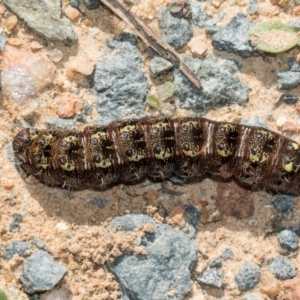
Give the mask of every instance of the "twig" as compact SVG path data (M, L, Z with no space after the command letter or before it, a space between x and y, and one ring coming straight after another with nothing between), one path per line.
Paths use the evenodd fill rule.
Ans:
M138 18L131 13L129 9L124 6L120 1L116 0L100 0L102 3L120 18L128 24L144 42L144 43L152 48L161 56L173 62L179 62L179 69L198 89L202 88L200 82L196 76L188 66L183 59L180 54L160 37L156 34L145 24Z

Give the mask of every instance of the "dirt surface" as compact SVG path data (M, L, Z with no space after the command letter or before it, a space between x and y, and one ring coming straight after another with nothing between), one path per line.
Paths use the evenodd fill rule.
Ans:
M200 287L194 279L193 289L186 299L242 299L243 294L238 291L234 277L240 267L248 261L260 266L262 273L267 272L270 260L280 254L287 254L280 247L274 234L266 235L266 224L276 212L272 204L275 196L264 191L253 192L249 191L241 193L240 197L245 207L234 216L222 209L217 218L211 216L218 211L218 203L226 200L226 185L211 178L177 187L169 182L154 184L148 181L132 186L119 185L105 192L86 191L72 192L44 186L31 176L27 177L17 170L10 148L10 143L19 130L23 109L3 96L0 112L0 236L0 253L13 240L27 241L37 236L44 241L54 258L59 258L59 262L69 269L61 284L71 290L74 295L72 299L118 299L120 294L118 284L104 263L112 260L126 250L132 250L143 254L143 249L132 244L135 237L144 234L145 228L129 235L108 231L106 227L112 218L129 213L141 213L149 215L159 222L166 222L179 229L182 224L180 217L174 210L184 204L191 204L202 212L202 219L198 226L198 233L194 242L209 259L219 257L224 249L230 247L234 254L233 260L223 261L226 289L222 290ZM44 128L45 119L56 116L55 97L63 92L81 89L79 106L85 103L95 104L85 76L78 74L71 74L67 71L78 56L88 56L91 61L96 62L100 57L99 49L103 48L106 42L128 28L107 10L102 7L94 11L87 11L81 3L83 13L79 19L73 22L74 29L78 37L78 44L71 47L46 42L24 27L20 20L11 35L21 40L20 49L30 51L30 43L35 40L43 46L34 53L46 53L55 48L62 50L63 58L59 63L55 63L55 73L51 84L39 92L40 107L33 115L36 128ZM243 106L234 105L208 112L205 117L220 121L238 122L251 116L257 115L266 119L269 127L300 142L298 105L276 104L282 92L276 86L276 71L287 70L287 58L296 56L299 52L298 48L276 56L256 57L244 59L235 55L213 50L209 36L207 40L208 53L214 53L223 57L233 57L242 63L243 69L237 76L251 88L248 102ZM4 288L11 295L17 295L15 299L27 299L19 280L23 258L15 257L10 261L0 260L0 287ZM206 11L213 17L223 10L227 13L219 25L226 25L237 12L245 12L245 1L214 1L206 6ZM258 14L248 18L259 21L270 18L284 22L294 18L288 9L280 8L262 0L258 5L276 12L265 16ZM20 232L10 232L8 228L14 213L19 213L23 216ZM283 222L285 226L300 223L300 200L296 198L293 219ZM279 280L279 289L273 299L294 299L291 290L284 288ZM250 292L256 292L263 299L270 299L270 295L263 291L261 282ZM300 257L298 252L289 257L294 265L300 267ZM103 199L103 208L90 204L93 198ZM199 254L199 260L194 272L208 259ZM152 20L145 19L153 28L157 28L157 17ZM98 28L99 32L94 37L88 34L90 28ZM181 116L189 113L178 108L175 114ZM145 71L148 72L149 57L144 54L146 60ZM195 29L195 34L204 34L204 29ZM291 91L295 95L299 95L300 87ZM141 52L146 47L139 41ZM95 112L89 117L88 122L92 122ZM228 183L228 190L236 188ZM150 82L157 84L158 80L153 81L148 75ZM77 123L80 130L85 125ZM293 130L286 129L289 123ZM273 276L269 282L277 281ZM165 2L156 0L157 5ZM190 53L186 48L181 52ZM247 205L247 198L251 206Z

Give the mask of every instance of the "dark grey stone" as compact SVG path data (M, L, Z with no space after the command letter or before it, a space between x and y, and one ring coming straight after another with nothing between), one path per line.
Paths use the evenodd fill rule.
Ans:
M74 31L70 20L64 16L61 11L61 0L46 0L42 1L30 0L25 1L13 0L4 0L4 4L11 10L20 18L23 19L27 26L36 32L40 35L48 40L57 42L61 42L68 45L74 43L77 39L76 35Z
M259 6L258 5L258 1L256 0L248 0L248 3L246 8L247 12L251 15L255 14L258 10Z
M238 69L237 65L232 61L219 59L213 55L209 55L203 60L186 56L185 59L187 63L197 76L203 86L202 90L196 89L184 75L177 69L173 70L174 83L176 88L177 95L179 99L181 108L189 110L196 114L202 114L215 107L221 107L235 103L242 104L248 100L249 87L239 80L234 74Z
M73 129L75 124L73 120L69 119L64 119L56 117L52 117L54 118L50 118L46 119L45 124L46 128L49 129L61 128L62 129Z
M73 7L78 8L80 4L80 0L70 0L70 5Z
M32 248L32 244L30 242L18 241L12 241L4 250L2 257L3 259L8 260L12 258L15 254L17 254L22 257L27 257L28 255L27 250L31 249Z
M259 116L252 116L248 118L241 121L240 123L243 125L251 126L255 126L262 127L267 129L268 127L267 123L265 119Z
M288 229L292 231L299 237L300 237L300 224L295 224L297 225L294 225L288 228Z
M290 71L296 72L300 72L300 66L296 61L294 58L289 58L288 60L288 64Z
M295 269L292 265L290 260L287 258L283 256L279 255L280 256L275 257L270 265L270 272L276 277L283 280L289 279L294 277L298 274L297 273Z
M190 10L193 22L194 22L195 26L199 28L205 25L206 19L207 21L207 16L202 4L203 3L201 3L197 1L191 1L190 6Z
M300 72L288 71L279 71L277 74L277 79L278 85L280 89L285 89L287 90L292 89L298 86L300 82Z
M236 276L235 277L238 287L240 291L246 291L252 288L259 282L260 278L260 271L258 266L250 263L245 263L239 270Z
M128 41L117 41L115 40L108 43L108 48L106 49L102 59L96 65L94 73L90 79L94 89L94 93L97 100L97 109L101 115L101 119L99 123L104 124L124 116L129 117L139 114L144 114L145 100L148 92L149 84L145 75L142 70L143 64L143 59L137 47Z
M277 234L277 238L282 248L287 250L290 251L295 251L298 249L299 239L297 235L294 232L287 229L286 229Z
M182 185L188 181L184 178L179 177L175 175L171 176L168 180L169 180L174 184L178 185Z
M218 271L216 268L212 268L212 269L205 270L204 272L197 276L197 278L196 278L199 283L202 284L213 287L217 288L221 288L223 284L223 280Z
M156 57L152 59L149 65L150 72L153 77L156 77L162 74L166 74L167 73L173 68L173 64L169 61L161 57Z
M275 199L274 199L273 203L277 210L280 211L287 211L293 209L295 199L293 196L285 195L280 195Z
M93 10L99 8L100 5L100 1L98 0L84 0L85 3L88 9Z
M197 259L197 248L184 233L175 230L167 224L156 224L149 216L128 214L122 217L117 217L111 222L110 226L125 231L133 231L136 227L151 223L154 228L154 233L147 233L138 244L143 245L148 253L146 256L137 255L133 253L128 253L118 258L112 263L108 264L109 269L114 273L119 283L123 295L122 299L149 300L155 299L166 300L171 299L166 293L173 289L177 293L171 298L176 300L183 299L190 290L192 286L191 275L191 271Z
M207 34L212 35L213 35L218 32L221 28L220 26L216 25L206 25L205 30Z
M250 43L248 35L249 31L253 25L253 23L247 20L247 19L244 15L239 13L224 27L212 36L212 43L214 47L218 50L220 50L234 53L241 56L245 58L252 56L258 56L259 54Z
M171 14L168 8L161 6L159 12L160 12L159 23L159 30L160 28L162 38L169 44L176 49L178 49L182 47L189 41L192 36L192 27L190 23L185 18L175 17Z
M212 268L218 268L222 267L222 262L221 258L216 258L212 259L209 263L209 267Z
M15 213L12 216L13 220L12 221L9 225L9 230L12 232L16 232L20 231L20 227L19 223L21 222L23 218L21 214Z
M28 258L24 262L22 268L22 275L20 279L22 284L23 288L27 293L32 294L36 292L48 291L53 289L56 284L60 281L67 272L67 269L53 261L52 257L46 252L41 250L38 250Z
M76 121L82 123L86 124L87 122L86 117L83 113L79 113L76 117Z
M196 235L197 229L197 225L200 220L200 213L194 206L190 205L185 205L185 218L187 222L186 226L181 229L183 232L187 234L190 238L194 238Z
M84 104L83 109L84 114L87 115L91 115L93 107L91 104Z
M286 211L282 211L281 213L284 220L291 220L294 216L294 214L293 210L290 210Z
M91 199L90 203L93 205L98 207L99 208L103 208L105 207L105 203L106 201L104 199L95 197L92 199Z
M291 94L285 93L280 96L280 101L284 102L289 105L295 104L298 101L299 97Z
M222 251L222 255L221 253L223 259L226 260L233 258L234 255L232 249L230 248L226 248Z
M7 36L5 32L2 32L0 35L0 51L3 51L5 47L7 38Z

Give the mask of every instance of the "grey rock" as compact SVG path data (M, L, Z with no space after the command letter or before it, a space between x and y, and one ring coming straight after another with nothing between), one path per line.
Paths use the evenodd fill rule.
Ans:
M48 291L53 289L56 284L60 281L67 272L67 269L53 261L52 257L46 252L41 250L38 250L28 258L24 262L22 268L22 275L20 279L22 284L23 288L27 293L32 294L36 292Z
M247 12L251 15L255 14L258 10L259 6L258 5L258 1L256 0L249 0L246 8Z
M295 269L292 265L290 260L287 258L283 256L279 255L280 256L275 257L270 265L270 272L276 277L283 280L289 279L294 277L298 274L297 273Z
M289 25L300 29L300 21L296 19L292 20L287 23Z
M88 9L93 10L99 8L100 5L100 1L98 0L84 0L85 3Z
M76 122L78 122L86 124L87 122L86 117L83 113L79 113L76 117Z
M283 211L281 212L282 214L283 219L286 220L291 220L294 216L293 210L289 210L287 211Z
M53 129L57 128L66 129L70 129L74 128L74 121L70 119L63 119L56 117L52 117L54 118L49 118L45 120L45 125L47 129Z
M213 35L212 39L212 43L214 47L218 50L220 50L234 53L241 56L245 58L252 56L258 56L259 54L250 43L248 36L249 31L253 25L253 23L247 20L247 18L242 14L237 14L226 26Z
M145 101L149 86L147 79L142 69L143 65L143 59L137 47L127 40L121 41L114 40L108 44L108 48L105 52L102 59L96 65L94 73L91 78L95 96L97 100L97 109L101 115L101 124L104 124L124 116L129 117L144 113Z
M217 288L221 288L223 284L223 280L218 271L216 268L212 268L212 269L205 270L204 272L197 276L197 281L201 284Z
M277 79L278 85L280 89L285 89L287 90L292 89L298 86L300 82L300 72L288 71L279 71L277 74Z
M262 127L268 129L268 127L267 123L265 119L259 116L252 116L248 118L241 121L240 123L243 125L251 126L255 126Z
M20 231L20 227L19 223L21 222L23 218L21 214L15 213L12 216L13 220L12 221L9 225L9 230L12 232L16 232Z
M162 6L159 11L160 12L159 23L159 30L160 28L162 38L169 44L176 49L178 49L182 47L189 41L192 36L192 27L188 21L184 18L174 17L167 8Z
M84 104L83 109L84 114L87 115L91 115L93 107L91 104Z
M137 255L133 253L128 253L116 259L115 262L108 264L109 269L114 273L120 285L123 296L122 299L149 300L156 299L165 300L170 299L167 293L171 290L175 290L176 294L171 298L176 300L183 299L190 290L192 286L191 275L191 271L197 259L197 247L191 243L189 238L184 233L172 229L169 225L163 224L156 224L150 217L143 215L136 215L130 214L125 216L116 218L111 222L110 226L125 231L131 231L144 224L152 224L154 228L154 233L145 235L139 243L144 246L148 254L144 256Z
M80 0L70 0L70 5L73 7L78 8L80 4Z
M185 233L191 238L194 238L196 235L197 229L197 225L200 219L200 213L194 206L190 205L185 205L185 219L187 222L186 226L184 226L181 230Z
M90 203L93 205L98 207L99 208L104 208L106 203L106 201L104 199L96 197L93 197L93 199L91 199Z
M297 225L294 225L288 228L288 230L290 230L294 232L299 238L300 236L300 224L295 224Z
M35 236L32 240L32 244L36 246L38 248L46 251L49 252L47 247L45 243L40 238L36 237Z
M277 238L279 242L281 247L289 251L295 251L298 249L299 239L297 235L294 232L287 229L286 229L277 234Z
M246 300L261 300L261 299L258 295L254 293L251 293L246 295L241 299Z
M15 254L17 254L22 257L27 257L28 255L27 250L31 249L32 248L32 244L30 242L18 241L12 241L4 250L2 257L3 259L8 260L12 258Z
M281 101L289 105L295 104L298 100L299 98L298 96L286 93L282 94L280 97L280 101Z
M238 287L240 291L246 291L252 288L259 282L260 278L260 271L258 266L250 263L247 263L242 266L235 277Z
M213 35L219 31L220 31L221 27L217 25L206 25L205 30L206 33L210 35Z
M287 211L293 209L295 199L293 196L285 195L280 195L274 199L273 203L277 210L280 211Z
M161 57L154 57L151 61L149 65L149 68L152 76L155 77L159 76L159 75L168 73L173 67L173 64L169 61Z
M294 58L289 58L288 60L288 64L290 71L296 72L300 72L300 66L296 61Z
M191 1L190 6L190 10L193 22L194 22L195 26L199 28L205 25L206 19L207 21L207 16L202 4L203 3L201 3L197 1Z
M5 47L7 38L7 36L5 32L2 32L0 35L0 51L3 51Z
M234 255L232 249L230 248L226 248L222 251L222 255L221 253L223 259L226 260L233 258Z
M76 35L74 31L70 20L62 15L61 8L61 0L45 0L41 1L31 0L24 1L14 0L4 0L4 4L11 10L20 18L23 19L27 26L36 32L43 37L49 40L57 42L61 42L68 45L74 43L77 39Z
M218 268L222 267L222 262L221 258L215 258L209 262L210 269L211 268Z
M249 87L239 80L234 74L238 69L237 65L231 60L225 60L219 59L213 55L209 55L203 60L186 56L185 59L187 63L197 76L203 86L203 90L199 90L193 86L187 78L177 69L172 70L173 76L178 98L179 98L181 108L189 110L196 114L202 114L215 107L221 107L235 103L242 104L248 100Z

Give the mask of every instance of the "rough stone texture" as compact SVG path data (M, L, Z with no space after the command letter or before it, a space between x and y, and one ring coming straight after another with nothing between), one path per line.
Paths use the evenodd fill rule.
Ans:
M100 1L98 0L84 0L85 3L88 9L92 10L97 9L100 5Z
M253 23L247 20L244 14L239 13L231 20L229 24L228 24L212 36L212 43L214 47L218 50L220 50L234 53L241 56L245 58L252 56L258 56L259 54L250 43L248 36L249 31L253 25Z
M0 51L4 50L7 38L7 36L5 32L2 32L0 35Z
M20 230L20 226L19 224L22 220L23 218L21 214L15 213L12 216L13 220L12 221L9 225L9 230L12 232L18 232Z
M117 119L121 116L129 117L138 113L143 114L144 112L145 101L149 85L147 79L144 74L142 69L143 65L143 60L141 55L135 44L136 40L130 36L126 36L119 41L115 40L108 43L108 49L104 55L102 60L97 63L95 69L94 73L91 79L97 101L97 109L101 115L101 119L99 123L104 124Z
M171 62L161 57L156 57L152 59L149 66L150 71L152 76L155 77L159 76L159 75L167 73L172 69L173 65Z
M27 26L38 33L40 35L48 40L62 42L65 44L69 44L74 43L77 39L75 32L73 30L70 20L63 16L61 10L61 0L45 0L41 1L31 0L24 1L14 0L4 0L4 4L22 19L23 19Z
M280 279L284 280L292 278L296 276L297 274L296 270L295 269L292 265L290 260L287 258L283 256L279 255L280 256L275 257L270 265L270 272L275 276Z
M295 224L297 225L294 225L288 228L288 229L292 231L296 234L297 234L298 237L300 237L300 224Z
M277 237L280 244L282 248L291 251L296 251L298 248L299 243L299 239L297 235L293 231L286 229L277 234Z
M30 242L18 241L12 241L4 250L2 257L3 259L8 260L12 258L15 254L17 254L22 257L27 257L28 255L27 250L31 249L32 248L32 244Z
M296 72L300 72L300 66L296 61L294 58L289 58L288 60L288 64L290 71Z
M248 118L241 121L240 123L243 125L251 126L255 126L262 127L268 129L268 127L267 123L265 119L259 116L252 116Z
M45 124L46 128L50 129L55 128L70 129L74 128L74 120L70 119L63 119L56 117L52 117L54 118L48 118L45 122Z
M217 21L214 19L210 19L206 21L205 25L205 29L206 33L210 35L214 35L216 33L220 30L221 30L221 28L218 24L217 26Z
M221 258L215 258L209 262L210 269L211 268L218 268L222 267L222 262Z
M223 284L223 281L220 275L218 270L216 268L212 268L212 269L205 270L203 273L198 276L197 277L197 281L201 284L217 288L221 288Z
M152 224L154 227L154 233L143 237L141 243L145 248L147 252L147 256L140 256L128 253L116 259L114 263L108 264L109 269L115 274L118 281L119 281L123 297L122 299L148 300L155 299L165 300L170 299L167 293L173 289L177 292L171 299L183 299L192 287L191 276L191 271L197 259L197 250L184 233L172 229L169 225L163 224L156 224L149 216L128 214L122 217L116 217L109 226L118 228L118 230L131 231L144 224Z
M251 15L255 14L258 10L259 6L258 5L258 1L256 0L249 0L246 8L247 12Z
M221 253L223 259L226 260L233 258L234 255L232 249L230 248L226 248L222 251L222 255Z
M281 89L285 89L287 90L292 89L296 87L300 84L300 72L290 71L281 71L277 73L278 83L279 88Z
M31 294L36 292L47 291L52 289L63 277L67 272L66 268L54 262L51 256L47 252L39 250L24 261L22 271L22 275L20 279L22 283L23 288L26 292Z
M238 287L240 291L246 291L252 288L259 282L260 276L260 272L259 267L253 264L249 263L247 263L242 266L239 271L235 277Z
M197 1L191 1L190 6L190 8L192 19L195 25L199 28L205 25L206 19L207 21L207 16L202 4L203 3L201 3Z
M162 38L169 44L176 49L183 47L190 39L192 36L192 27L190 23L186 19L173 16L167 8L163 7L160 8L159 27L161 34Z
M280 101L284 102L289 105L293 105L294 104L298 101L299 97L298 96L287 93L283 93L280 97Z
M293 209L295 198L291 196L287 195L280 195L275 199L274 199L273 203L277 210L280 211L287 211Z
M187 234L190 238L194 238L195 237L197 232L197 228L198 222L199 222L201 217L200 213L194 206L190 205L185 205L185 219L187 222L186 226L181 229L183 232Z
M174 69L173 74L178 97L180 102L180 107L191 111L196 114L202 114L210 109L214 107L221 107L235 103L242 104L248 100L249 87L232 74L239 70L239 66L237 66L233 60L222 60L213 55L209 55L203 60L186 56L186 61L189 66L195 73L203 86L202 90L196 89L190 82L178 69Z

